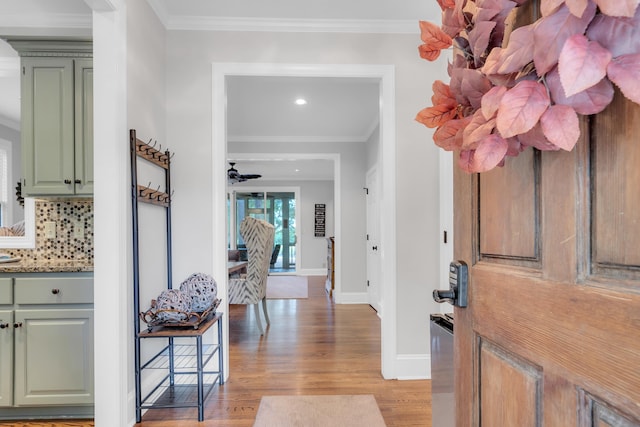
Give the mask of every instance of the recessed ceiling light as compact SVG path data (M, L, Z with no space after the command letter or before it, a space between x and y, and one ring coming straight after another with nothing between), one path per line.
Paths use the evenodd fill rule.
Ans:
M307 104L307 100L303 98L299 98L295 100L295 104L298 105L305 105Z

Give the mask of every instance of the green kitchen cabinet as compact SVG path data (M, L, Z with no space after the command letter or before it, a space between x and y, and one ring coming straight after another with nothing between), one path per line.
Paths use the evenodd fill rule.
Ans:
M14 402L16 406L33 405L50 405L93 404L93 309L35 309L35 310L15 310L15 323L20 326L15 329L15 368Z
M10 325L0 330L0 420L26 416L91 415L94 401L94 344L93 277L91 273L15 273L0 276L0 323Z
M92 59L87 57L80 58L59 56L22 56L22 83L21 87L23 171L23 194L30 196L47 195L89 195L93 193L93 78Z
M13 388L13 313L12 307L13 301L12 278L0 278L0 407L9 406L12 404Z

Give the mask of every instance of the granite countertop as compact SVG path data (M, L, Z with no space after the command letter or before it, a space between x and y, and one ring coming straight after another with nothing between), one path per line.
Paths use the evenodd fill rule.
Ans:
M93 272L93 264L88 263L86 260L53 260L39 261L26 259L21 261L0 263L0 273L11 273L56 272Z

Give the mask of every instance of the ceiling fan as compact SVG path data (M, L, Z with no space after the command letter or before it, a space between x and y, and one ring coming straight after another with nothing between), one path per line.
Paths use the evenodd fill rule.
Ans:
M257 174L240 174L235 168L235 162L229 162L231 168L227 170L228 178L228 182L231 184L235 184L235 183L247 181L249 179L254 179L261 178L261 175Z

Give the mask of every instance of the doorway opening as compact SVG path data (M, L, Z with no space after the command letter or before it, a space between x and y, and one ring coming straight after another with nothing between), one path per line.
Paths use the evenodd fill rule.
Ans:
M233 222L229 224L234 236L231 246L239 250L240 260L246 259L246 249L239 231L241 222L247 217L251 217L264 220L275 226L274 246L270 262L270 273L295 273L297 253L296 246L297 241L296 228L296 199L296 191L232 191L231 198L234 210Z
M223 171L227 169L227 78L236 76L330 77L376 79L380 82L379 102L380 122L380 148L377 155L380 175L380 254L381 264L380 283L384 284L381 290L381 301L384 306L381 325L382 347L381 372L384 378L396 378L397 349L395 341L396 332L396 235L396 152L395 117L395 76L394 67L390 65L318 64L213 63L212 105L212 165L214 170ZM213 273L219 277L226 277L226 260L223 256L226 252L226 215L227 185L225 173L214 173L212 180L213 213L212 218L212 236L213 254L221 254L213 259ZM347 298L342 302L349 302L348 298L353 294L341 295L344 275L343 246L348 241L342 239L345 229L342 225L345 214L342 208L343 199L341 186L353 181L348 179L349 170L343 170L336 162L335 199L335 250L336 292L339 297ZM218 285L223 294L226 289L226 280ZM224 359L227 365L229 356L227 352ZM342 172L346 176L341 180Z

